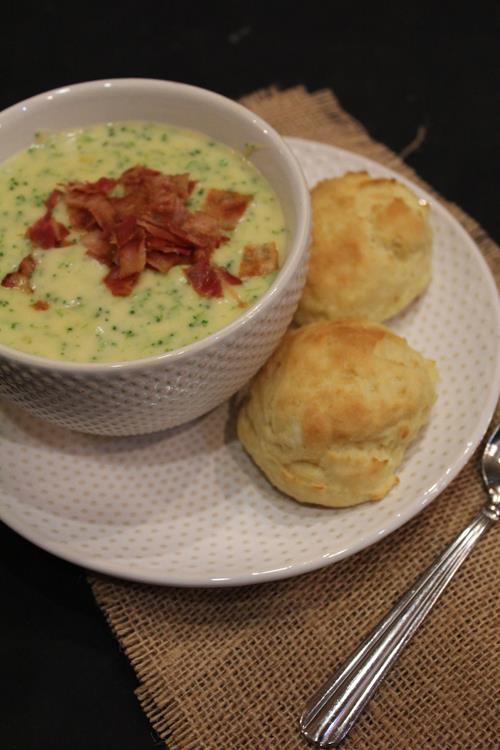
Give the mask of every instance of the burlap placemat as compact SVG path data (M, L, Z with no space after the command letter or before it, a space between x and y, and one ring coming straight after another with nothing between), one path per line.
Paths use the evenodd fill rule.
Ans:
M476 455L453 483L431 506L400 530L360 554L315 573L285 581L235 589L211 590L160 588L93 577L91 583L96 598L134 668L141 684L136 694L157 733L172 750L303 750L307 746L298 733L298 718L307 698L380 618L415 577L470 519L484 498ZM498 645L499 608L498 537L494 531L483 539L397 663L345 743L346 748L470 749L499 747L500 727L498 718L500 661ZM344 112L330 91L321 91L311 95L301 87L282 92L267 90L245 98L244 103L264 117L282 133L319 140L362 153L385 164L419 182L418 178L392 151L372 141L361 125ZM475 222L454 205L446 204L473 236L500 280L500 252Z

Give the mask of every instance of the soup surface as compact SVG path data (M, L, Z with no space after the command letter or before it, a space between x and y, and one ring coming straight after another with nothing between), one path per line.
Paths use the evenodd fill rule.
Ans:
M26 234L44 213L47 199L56 188L70 183L94 182L103 177L118 179L125 171L139 165L170 175L188 174L194 185L185 205L193 212L200 211L211 188L252 196L240 219L210 258L213 263L238 277L246 247L274 245L281 266L286 232L280 204L264 177L245 156L203 134L157 123L125 122L99 125L57 133L39 132L30 148L6 161L0 169L0 279L17 272L24 257L31 255L36 263L28 289L0 287L0 342L15 349L53 359L81 362L111 362L142 358L179 349L214 332L231 322L266 291L276 275L276 270L249 275L236 284L223 284L222 296L204 296L191 285L184 265L176 265L165 273L146 267L128 296L115 296L103 281L109 269L87 252L80 232L72 226L65 204L59 203L54 208L54 218L70 230L64 246L45 249L34 244Z

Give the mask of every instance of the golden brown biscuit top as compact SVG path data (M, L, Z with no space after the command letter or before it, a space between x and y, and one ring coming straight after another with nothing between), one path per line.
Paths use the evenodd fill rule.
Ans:
M406 245L419 242L426 238L428 231L426 223L428 208L427 203L421 200L408 188L404 184L393 178L373 178L366 172L348 172L343 177L321 180L311 191L312 200L319 205L329 204L329 208L334 210L347 222L355 216L370 221L376 233L380 233L396 244Z
M406 186L394 179L374 179L365 172L349 173L340 178L321 181L310 191L314 211L320 220L313 224L313 242L321 247L326 243L329 249L329 261L333 252L335 262L355 267L366 256L363 247L370 243L380 243L397 255L409 254L430 241L430 232L427 222L428 205L420 201Z
M370 177L365 171L321 181L311 191L313 223L311 255L306 284L296 320L302 323L322 318L367 317L376 320L384 320L401 310L424 289L430 278L431 229L428 223L428 205L403 184L394 179L378 179Z
M399 424L404 425L421 407L423 401L433 389L435 374L433 364L411 349L404 340L383 326L367 321L346 321L333 322L325 321L288 331L279 348L260 372L253 384L253 394L262 397L262 404L272 415L271 429L277 436L287 434L287 441L298 442L316 449L340 441L359 442L377 437Z

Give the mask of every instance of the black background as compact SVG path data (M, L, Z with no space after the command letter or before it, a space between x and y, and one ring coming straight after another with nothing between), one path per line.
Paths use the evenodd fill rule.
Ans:
M290 3L181 3L146 1L75 5L58 2L15 2L2 14L0 60L1 80L0 109L49 88L91 79L134 76L176 80L203 86L235 98L272 84L282 88L302 84L310 90L332 87L344 108L361 121L373 136L399 153L423 126L427 137L407 162L445 197L459 204L498 241L500 232L497 172L499 161L498 52L499 22L496 4L475 3L462 10L454 3L364 4L300 2L292 7ZM2 614L0 618L2 681L0 708L0 746L6 750L119 749L148 750L164 746L153 733L134 696L135 676L94 602L83 570L39 550L0 524Z

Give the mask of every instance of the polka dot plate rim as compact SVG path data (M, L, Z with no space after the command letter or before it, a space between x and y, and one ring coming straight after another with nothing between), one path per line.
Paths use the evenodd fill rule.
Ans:
M358 170L401 180L430 204L434 236L433 281L424 296L387 324L423 354L436 360L440 376L437 399L429 424L409 450L399 473L400 482L383 501L339 510L300 505L272 488L241 448L235 436L235 399L186 425L159 433L127 438L95 437L50 425L8 405L0 406L0 518L11 528L41 548L90 570L143 583L182 586L233 586L286 578L320 568L353 554L385 537L418 513L446 488L471 456L488 427L500 391L500 304L494 280L477 246L449 211L413 182L374 161L339 148L304 139L288 138L310 186L324 178Z

